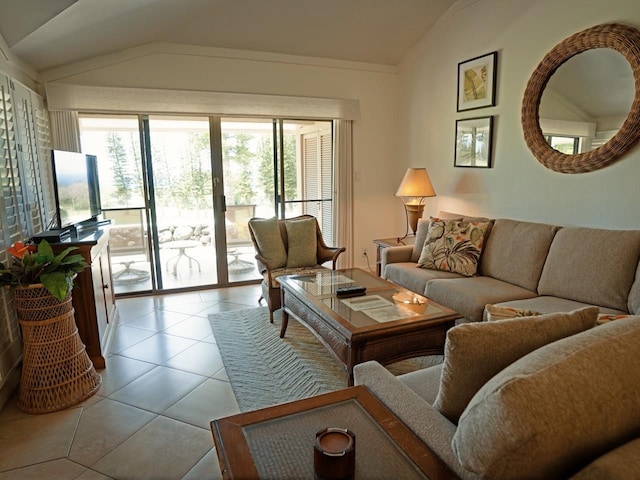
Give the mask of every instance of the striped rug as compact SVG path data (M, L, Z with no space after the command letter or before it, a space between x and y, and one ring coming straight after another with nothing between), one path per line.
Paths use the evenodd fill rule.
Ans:
M252 410L345 388L347 384L346 372L341 364L316 338L309 330L290 317L285 339L279 338L281 319L280 311L276 312L273 324L269 323L267 307L261 307L209 315L209 320L228 376L241 411ZM390 366L390 370L397 375L423 367L424 363L419 360L406 360Z

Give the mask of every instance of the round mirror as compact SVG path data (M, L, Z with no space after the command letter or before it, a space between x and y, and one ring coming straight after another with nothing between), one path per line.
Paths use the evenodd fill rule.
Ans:
M613 49L599 48L581 53L571 58L557 69L544 89L539 108L539 124L545 138L552 148L566 154L576 154L586 152L602 145L612 138L622 126L630 111L635 93L633 73L625 57Z
M548 53L533 73L525 90L522 109L522 123L526 143L536 158L546 167L562 173L578 173L592 171L609 165L633 147L640 138L640 43L640 32L633 28L616 24L608 24L594 27L569 37Z

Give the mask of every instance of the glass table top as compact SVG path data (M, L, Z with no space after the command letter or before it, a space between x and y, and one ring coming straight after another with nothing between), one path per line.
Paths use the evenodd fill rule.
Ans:
M308 295L311 302L330 310L355 327L367 327L395 321L423 320L427 318L436 318L450 312L445 308L430 301L426 298L359 269L350 269L322 272L306 275L298 275L287 277L286 282L292 282L303 290ZM351 297L336 297L336 289L344 286L361 286L366 287L367 291L366 295Z

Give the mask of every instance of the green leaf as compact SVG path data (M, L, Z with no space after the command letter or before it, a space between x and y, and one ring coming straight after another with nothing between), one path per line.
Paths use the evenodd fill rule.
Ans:
M37 253L42 256L46 258L53 258L54 254L53 250L50 245L46 240L42 240L38 245Z
M72 251L77 249L77 247L68 247L57 255L54 260L57 262L62 262L63 259Z
M40 275L40 280L45 288L56 298L63 301L67 296L70 290L70 287L68 279L64 272L53 272L51 273L44 273Z

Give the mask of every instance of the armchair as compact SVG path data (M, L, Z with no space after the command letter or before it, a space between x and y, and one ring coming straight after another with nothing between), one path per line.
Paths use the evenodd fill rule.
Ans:
M256 251L256 259L259 271L263 276L261 300L266 299L268 305L270 322L273 323L273 312L281 307L280 287L277 281L277 276L301 273L312 273L326 268L322 264L331 262L331 268L335 269L337 257L347 249L343 247L328 247L324 242L321 231L316 218L310 215L303 215L294 218L281 220L274 217L269 219L259 218L251 218L248 223L251 239Z

